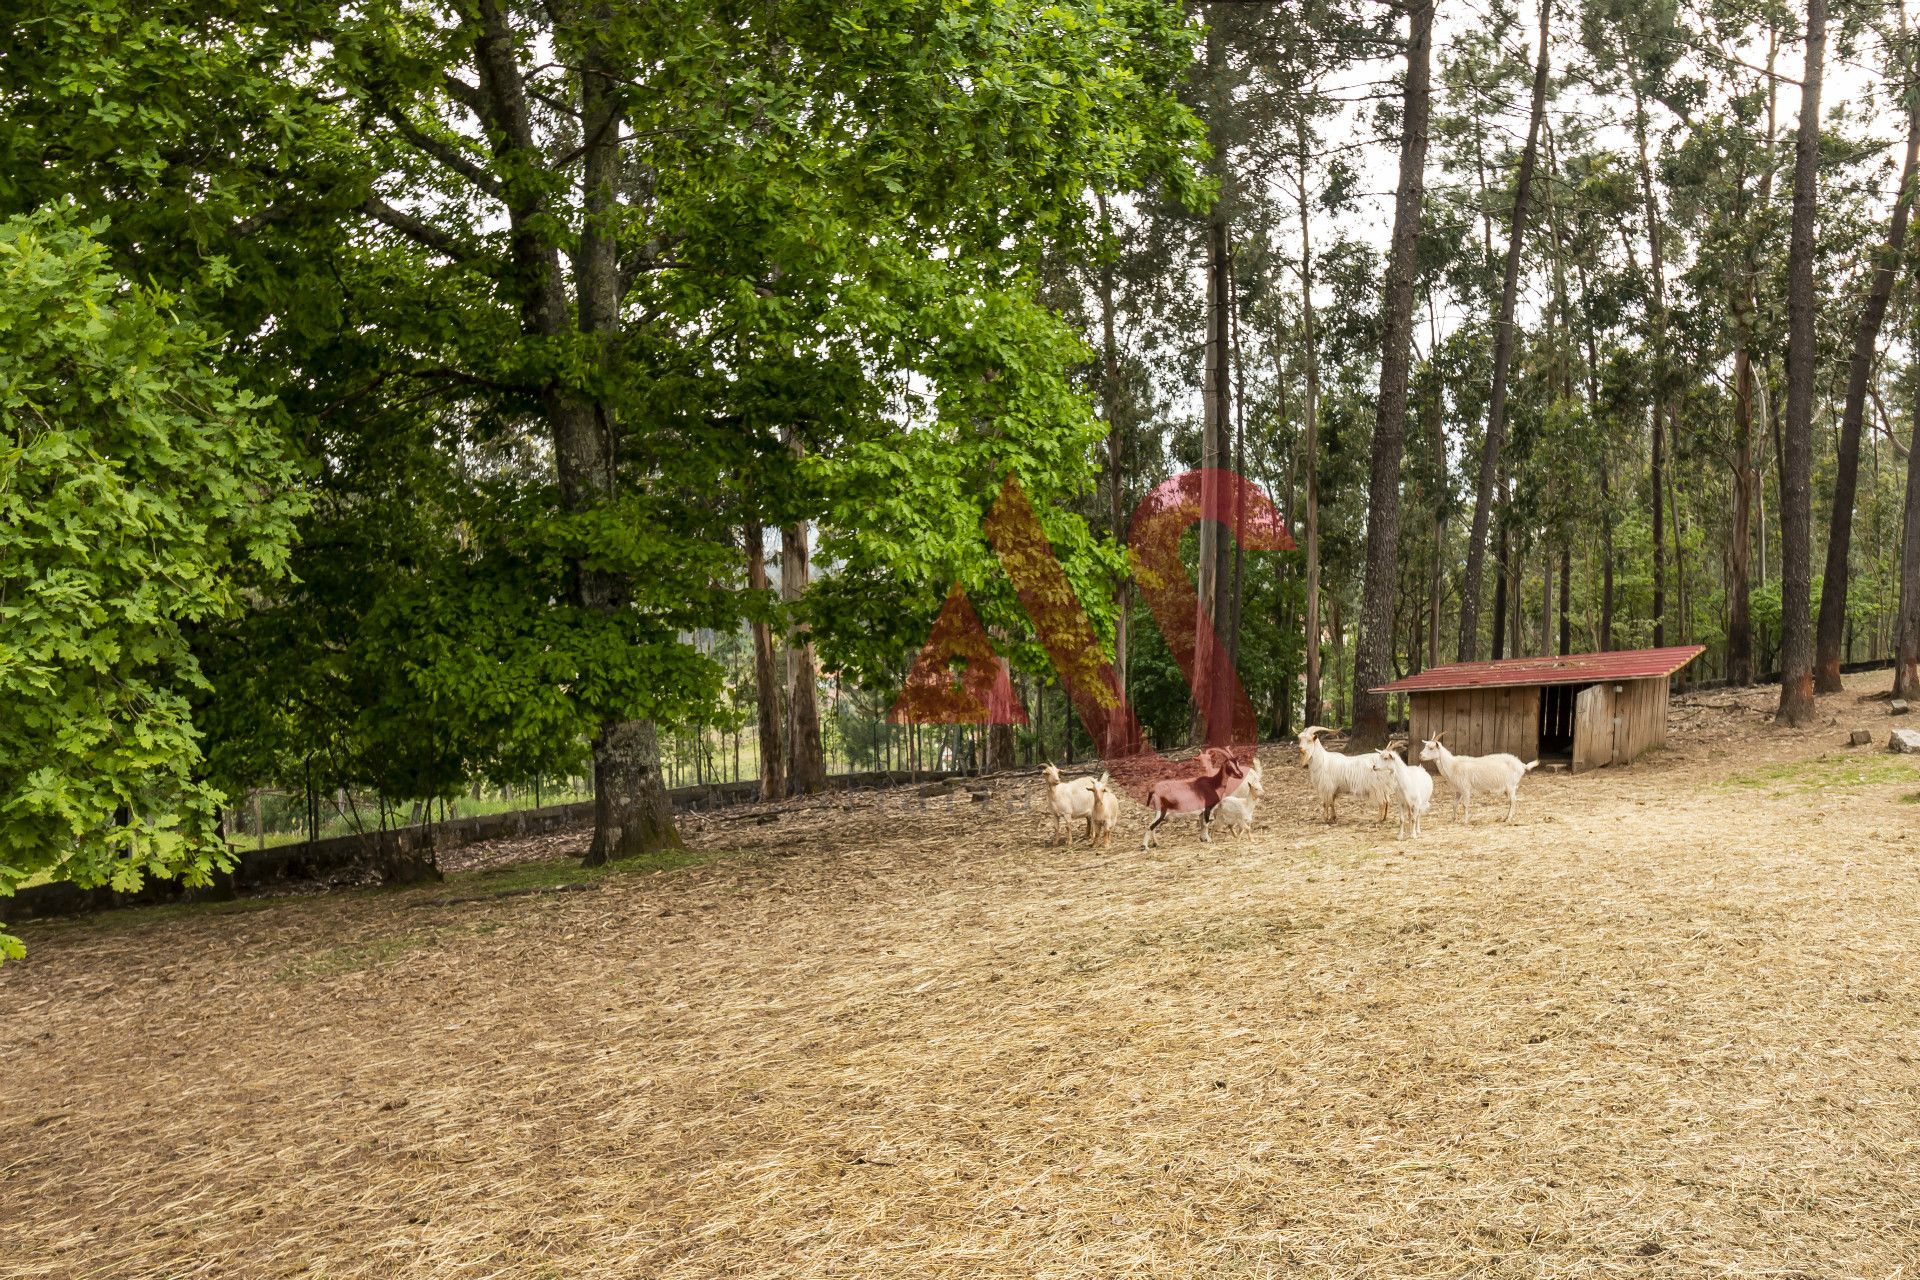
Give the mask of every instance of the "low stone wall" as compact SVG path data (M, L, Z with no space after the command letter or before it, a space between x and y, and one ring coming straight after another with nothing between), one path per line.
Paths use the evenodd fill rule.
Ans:
M0 920L11 921L173 901L220 900L278 885L356 883L380 876L382 869L400 864L430 862L432 854L490 840L588 826L593 822L594 802L586 801L536 809L470 817L240 852L234 871L217 876L213 886L193 890L171 880L152 880L137 893L118 893L109 888L82 889L70 884L48 884L24 890L11 899L0 897ZM668 793L677 812L690 812L754 803L758 796L757 780L677 788ZM839 775L828 779L828 790L867 790L964 776L940 772L879 771Z

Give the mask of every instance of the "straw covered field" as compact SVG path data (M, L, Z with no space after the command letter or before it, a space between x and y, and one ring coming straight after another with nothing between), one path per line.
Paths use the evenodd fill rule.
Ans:
M1766 724L1769 690L1677 701L1671 747L1628 769L1530 778L1513 827L1433 821L1417 843L1347 813L1335 829L1315 825L1291 752L1267 750L1268 796L1253 840L1200 845L1187 822L1145 854L1134 807L1110 849L1050 849L1031 786L929 800L907 791L690 822L691 853L589 878L560 857L582 837L497 849L441 886L156 909L22 927L31 959L0 972L0 1276L24 1277L640 1277L1897 1276L1920 1263L1920 763L1887 754L1880 677L1856 677L1803 735ZM1876 730L1874 749L1840 746L1855 724Z

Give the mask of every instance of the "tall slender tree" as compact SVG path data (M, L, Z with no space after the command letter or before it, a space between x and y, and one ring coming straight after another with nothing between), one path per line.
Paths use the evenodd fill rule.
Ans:
M1387 698L1374 688L1392 678L1395 606L1398 572L1401 467L1405 442L1417 249L1423 201L1431 101L1430 83L1435 0L1410 0L1401 122L1402 134L1393 231L1383 292L1381 369L1370 468L1366 562L1354 672L1353 742L1362 748L1384 742L1387 730Z
M1910 367L1912 421L1897 569L1899 588L1893 639L1894 657L1893 697L1904 699L1920 699L1920 298L1909 301L1911 337L1917 355Z
M1846 631L1853 516L1858 480L1860 439L1870 381L1876 359L1879 334L1889 303L1913 205L1916 163L1920 158L1920 92L1913 83L1916 67L1909 50L1906 60L1907 139L1897 192L1885 241L1874 264L1871 286L1856 324L1837 452L1834 489L1818 625L1814 680L1816 692L1840 692L1842 650Z
M1319 365L1313 294L1314 281L1313 252L1308 194L1309 146L1305 120L1296 120L1297 184L1300 242L1301 343L1304 387L1302 439L1302 468L1304 472L1305 668L1304 714L1306 725L1319 724L1322 715L1321 590L1319 414L1320 404Z
M1471 661L1478 656L1479 606L1490 519L1504 440L1508 386L1513 350L1518 284L1549 79L1552 0L1540 0L1538 51L1532 84L1528 129L1518 171L1501 291L1494 328L1492 385L1472 524L1469 533L1465 574L1462 581L1458 660Z
M1817 354L1815 327L1817 305L1813 279L1822 85L1828 11L1827 0L1808 0L1805 35L1805 58L1796 141L1788 279L1787 405L1782 426L1781 475L1782 598L1781 691L1776 718L1789 725L1804 725L1814 716L1810 533L1812 424Z

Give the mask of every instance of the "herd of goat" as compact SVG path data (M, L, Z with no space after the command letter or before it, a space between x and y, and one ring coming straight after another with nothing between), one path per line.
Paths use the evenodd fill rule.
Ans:
M1398 812L1400 838L1420 835L1420 823L1432 805L1434 782L1424 766L1409 764L1396 746L1352 756L1328 750L1321 739L1330 730L1314 725L1298 735L1299 753L1326 823L1336 823L1338 802L1346 796L1373 804L1378 820L1385 821L1390 807ZM1199 819L1201 840L1211 842L1210 828L1216 821L1243 838L1252 832L1257 802L1263 793L1263 770L1256 756L1244 764L1230 751L1211 747L1198 756L1201 776L1156 781L1146 799L1151 818L1143 838L1143 848L1152 849L1155 831L1173 814L1192 814ZM1459 811L1470 824L1473 797L1506 797L1508 822L1514 815L1519 785L1538 764L1504 753L1476 757L1456 755L1441 742L1444 733L1422 741L1423 758L1431 760L1454 794L1449 816ZM1108 845L1119 818L1119 800L1108 773L1065 780L1051 762L1042 769L1054 822L1054 838L1072 844L1075 825L1084 820L1089 841Z

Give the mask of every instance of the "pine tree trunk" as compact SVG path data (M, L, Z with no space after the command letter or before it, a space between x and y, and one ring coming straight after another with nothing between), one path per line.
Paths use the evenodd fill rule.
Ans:
M787 794L781 711L781 680L777 665L771 625L765 621L753 621L751 625L755 672L760 782L759 795L762 801L781 800ZM755 521L746 527L745 535L749 588L757 593L768 589L763 527Z
M1494 328L1493 370L1488 415L1461 594L1458 661L1473 661L1478 653L1479 605L1496 477L1500 474L1509 379L1513 347L1518 283L1549 75L1550 32L1552 0L1541 0L1539 47L1533 82L1528 132L1518 171L1499 309Z
M1857 488L1859 447L1868 388L1879 335L1894 284L1896 266L1903 248L1914 195L1915 162L1920 159L1920 109L1910 103L1907 140L1898 195L1891 216L1887 238L1876 265L1871 288L1856 327L1843 413L1817 635L1817 651L1814 676L1816 692L1838 692L1842 687L1840 671L1848 594L1853 511ZM1910 98L1920 103L1920 95L1909 89Z
M1782 478L1782 615L1781 694L1776 720L1793 726L1805 725L1813 716L1810 520L1811 442L1817 352L1815 334L1816 304L1813 277L1821 99L1827 8L1827 0L1808 0L1805 68L1796 143L1788 290L1787 406L1783 431Z
M817 704L816 669L808 631L804 625L797 627L787 652L787 751L789 784L793 795L814 794L825 788L825 769ZM792 607L805 596L810 576L808 532L805 523L793 523L782 529L782 600Z
M1434 0L1416 0L1411 12L1402 121L1403 134L1394 223L1384 291L1382 364L1369 481L1367 550L1354 670L1352 749L1363 750L1383 744L1387 735L1387 699L1373 687L1391 680L1400 515L1400 481L1405 439L1417 242L1420 226L1431 100L1430 81Z

